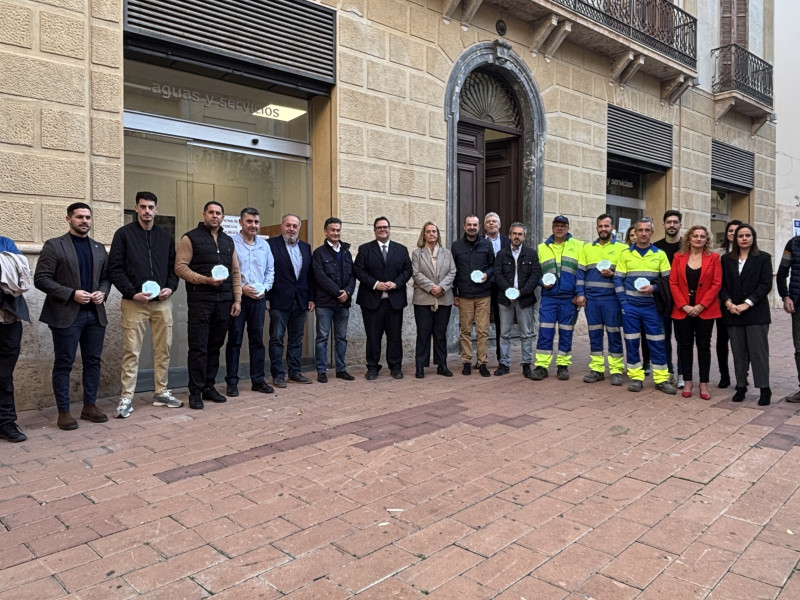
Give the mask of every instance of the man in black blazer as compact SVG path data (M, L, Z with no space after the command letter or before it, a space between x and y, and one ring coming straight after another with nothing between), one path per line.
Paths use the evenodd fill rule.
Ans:
M380 362L382 336L386 334L386 358L393 379L402 379L402 330L403 310L407 303L406 284L412 275L412 266L407 248L401 244L390 241L391 226L387 217L378 217L374 222L375 240L360 246L354 264L354 272L360 284L356 303L361 307L366 335L367 380L375 380L382 366Z
M501 249L509 248L511 245L510 237L500 234L501 221L497 212L488 212L484 218L484 228L485 238L492 244L495 256L496 257L499 253ZM491 312L495 323L496 353L498 363L500 363L502 354L501 349L501 319L498 298L500 291L498 286L493 277L491 281Z
M108 256L104 246L89 237L92 221L91 206L78 201L67 208L66 220L70 232L45 242L36 267L34 278L34 287L47 294L39 320L50 326L53 339L54 361L52 373L52 383L58 411L57 426L65 431L77 429L78 423L70 414L70 376L77 350L80 344L83 369L83 407L80 419L98 423L107 422L107 416L96 407L97 393L100 381L101 357L107 320L104 304L111 285L108 273Z
M283 367L284 337L288 335L286 346L286 357L290 382L309 384L313 381L301 374L302 341L308 312L314 311L315 294L312 268L312 254L310 245L299 239L301 220L297 215L287 214L281 219L281 237L270 238L268 242L274 259L275 275L273 286L268 295L270 320L269 331L270 336L269 347L270 368L273 379L273 387L286 388L286 373Z

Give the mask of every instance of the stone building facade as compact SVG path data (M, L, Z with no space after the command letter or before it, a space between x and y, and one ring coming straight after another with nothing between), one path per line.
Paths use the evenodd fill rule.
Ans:
M0 0L0 234L13 238L34 264L43 241L65 232L64 207L76 200L91 202L95 215L94 237L106 244L130 214L135 190L150 188L159 195L163 223L179 235L198 221L204 200L221 199L232 216L249 203L261 208L265 234L274 235L282 213L299 213L311 245L321 244L323 218L337 214L344 222L344 238L355 245L372 239L372 220L382 214L392 220L392 238L413 248L425 221L437 222L451 244L468 212L498 211L506 226L516 219L528 224L532 244L548 234L553 215L566 214L577 239L593 240L595 216L610 211L619 230L640 214L655 217L658 233L662 212L672 207L684 212L684 224L705 223L718 233L730 217L753 222L764 248L775 241L775 127L771 120L773 0L603 2L595 0L275 0L273 10L298 12L309 29L327 18L334 24L332 74L301 69L284 55L263 59L256 37L245 48L198 27L158 30L163 19L147 20L152 5L143 0ZM36 320L27 327L17 380L21 408L49 406L50 333ZM119 337L118 294L112 296L101 392L109 397L118 391ZM358 309L352 311L348 362L361 364L364 346ZM174 351L177 386L186 349L179 325L187 316L178 302ZM257 23L268 34L285 26L279 12ZM286 44L286 56L315 37L302 31ZM37 317L42 296L36 290L26 296ZM408 310L405 339L411 356L413 323Z

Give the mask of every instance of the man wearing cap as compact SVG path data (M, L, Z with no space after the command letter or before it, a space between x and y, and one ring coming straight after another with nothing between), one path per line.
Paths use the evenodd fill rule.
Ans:
M614 278L615 291L621 306L623 331L625 335L626 357L629 380L628 391L637 392L643 390L644 370L639 353L641 331L644 327L652 360L652 374L656 389L670 395L677 394L677 389L669 383L669 376L662 316L657 311L654 295L658 290L653 280L660 277L660 285L669 285L670 264L666 253L650 243L653 232L653 223L651 218L640 218L635 222L636 243L622 251L619 255Z
M523 244L527 231L523 223L515 222L509 228L510 246L500 250L496 257L494 272L496 284L499 290L498 301L500 305L499 334L501 341L501 354L498 368L494 371L494 375L499 376L510 373L510 335L515 319L519 328L522 355L521 364L524 377L529 378L533 375L531 370L533 329L533 311L536 300L535 291L541 276L541 271L536 251Z
M553 354L556 327L558 327L559 335L557 359L557 379L568 380L574 326L578 314L577 283L578 265L582 249L583 243L573 238L569 231L569 219L563 215L559 215L554 218L552 225L552 235L538 246L538 255L542 271L542 297L539 312L540 322L535 365L531 379L542 380L549 376L548 370Z
M611 385L621 386L623 382L622 375L624 370L620 305L615 295L613 277L620 252L627 248L625 244L618 242L613 234L613 218L607 214L601 214L596 221L596 229L598 237L594 242L585 244L580 258L577 284L578 306L585 307L585 314L588 326L590 343L590 371L582 380L587 383L595 383L605 379L605 362L603 348L603 331L607 331L609 356L608 360Z

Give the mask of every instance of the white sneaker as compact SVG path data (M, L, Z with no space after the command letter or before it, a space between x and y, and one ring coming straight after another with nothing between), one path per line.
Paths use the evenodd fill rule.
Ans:
M685 384L683 376L681 375L682 376L678 376L677 386L679 389L683 389L685 386Z
M118 405L114 413L115 417L120 418L128 418L134 410L134 408L132 405L132 398L122 397L119 401Z
M158 395L154 395L153 402L153 406L165 406L169 408L178 408L183 407L184 403L172 395L170 391L168 390L163 393Z

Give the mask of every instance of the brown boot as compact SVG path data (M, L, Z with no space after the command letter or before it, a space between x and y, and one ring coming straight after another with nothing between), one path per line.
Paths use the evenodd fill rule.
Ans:
M94 423L103 423L108 421L107 415L102 412L94 405L84 405L81 414L81 419L90 421Z
M58 414L57 425L60 429L65 430L73 430L78 428L78 424L76 420L72 417L69 411L59 411Z

